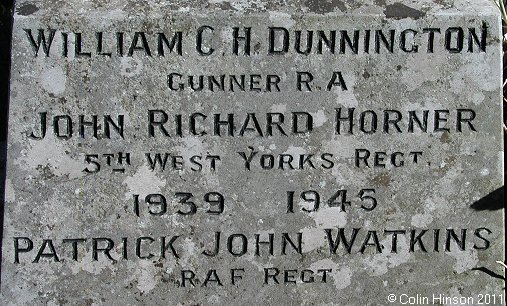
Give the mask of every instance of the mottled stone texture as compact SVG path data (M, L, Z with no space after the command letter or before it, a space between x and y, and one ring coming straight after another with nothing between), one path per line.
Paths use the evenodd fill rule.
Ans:
M479 304L482 293L502 305L503 268L494 262L504 258L503 199L496 194L503 183L501 112L501 64L500 17L490 1L353 1L61 1L18 1L14 14L7 169L0 305L387 305L390 293L396 304L412 301L421 304L449 304L464 298ZM195 91L201 75L204 89Z

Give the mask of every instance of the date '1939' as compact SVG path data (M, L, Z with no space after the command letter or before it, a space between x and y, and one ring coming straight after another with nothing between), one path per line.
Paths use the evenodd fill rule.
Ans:
M223 213L224 209L224 197L221 193L215 192L211 192L205 193L201 200L198 203L194 202L194 194L185 192L174 192L174 202L179 209L173 212L180 215L193 215L197 213L199 206L208 206L208 209L204 212L211 215L218 215ZM134 204L133 211L139 218L142 211L146 211L151 215L160 216L171 213L166 196L159 194L148 194L141 201L139 193L133 195ZM171 200L169 204L174 203Z

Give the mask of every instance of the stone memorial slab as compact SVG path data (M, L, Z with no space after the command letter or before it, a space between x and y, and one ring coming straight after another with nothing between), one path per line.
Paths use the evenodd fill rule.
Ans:
M495 196L503 185L503 162L501 98L501 33L499 12L492 2L484 0L252 1L219 0L171 1L49 1L19 0L14 13L6 190L4 210L1 285L1 305L400 305L505 304L503 268L494 262L504 259L503 199Z

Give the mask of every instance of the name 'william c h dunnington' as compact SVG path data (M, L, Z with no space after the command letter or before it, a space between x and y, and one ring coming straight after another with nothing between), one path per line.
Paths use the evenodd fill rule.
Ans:
M198 25L187 31L172 30L147 32L141 31L126 32L118 31L105 32L100 30L87 33L54 29L23 29L26 34L27 42L32 48L34 56L73 58L114 57L125 57L142 56L151 57L184 56L191 52L200 56L222 55L249 56L256 54L281 55L292 53L304 56L312 54L337 56L346 55L398 53L435 53L439 52L451 54L462 53L486 53L488 34L488 25L483 21L481 26L467 28L456 26L443 28L433 24L422 28L391 29L356 29L352 30L334 29L289 29L282 27L268 27L264 29L257 29L250 27L219 29L209 25ZM264 38L254 42L254 31L258 32L258 36ZM261 49L256 48L252 46L261 46Z

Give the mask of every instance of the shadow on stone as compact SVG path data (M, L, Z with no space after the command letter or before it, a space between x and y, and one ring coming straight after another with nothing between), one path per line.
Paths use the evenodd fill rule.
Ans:
M503 204L504 194L504 186L502 186L479 200L473 203L470 207L475 210L479 211L490 210L490 211L502 209L504 208L504 202Z
M11 44L12 12L13 0L2 1L0 5L0 73L0 253L2 253L3 222L4 216L5 177L6 175L5 169L6 161L7 135L8 113L9 80ZM0 276L1 274L2 258L0 255Z

